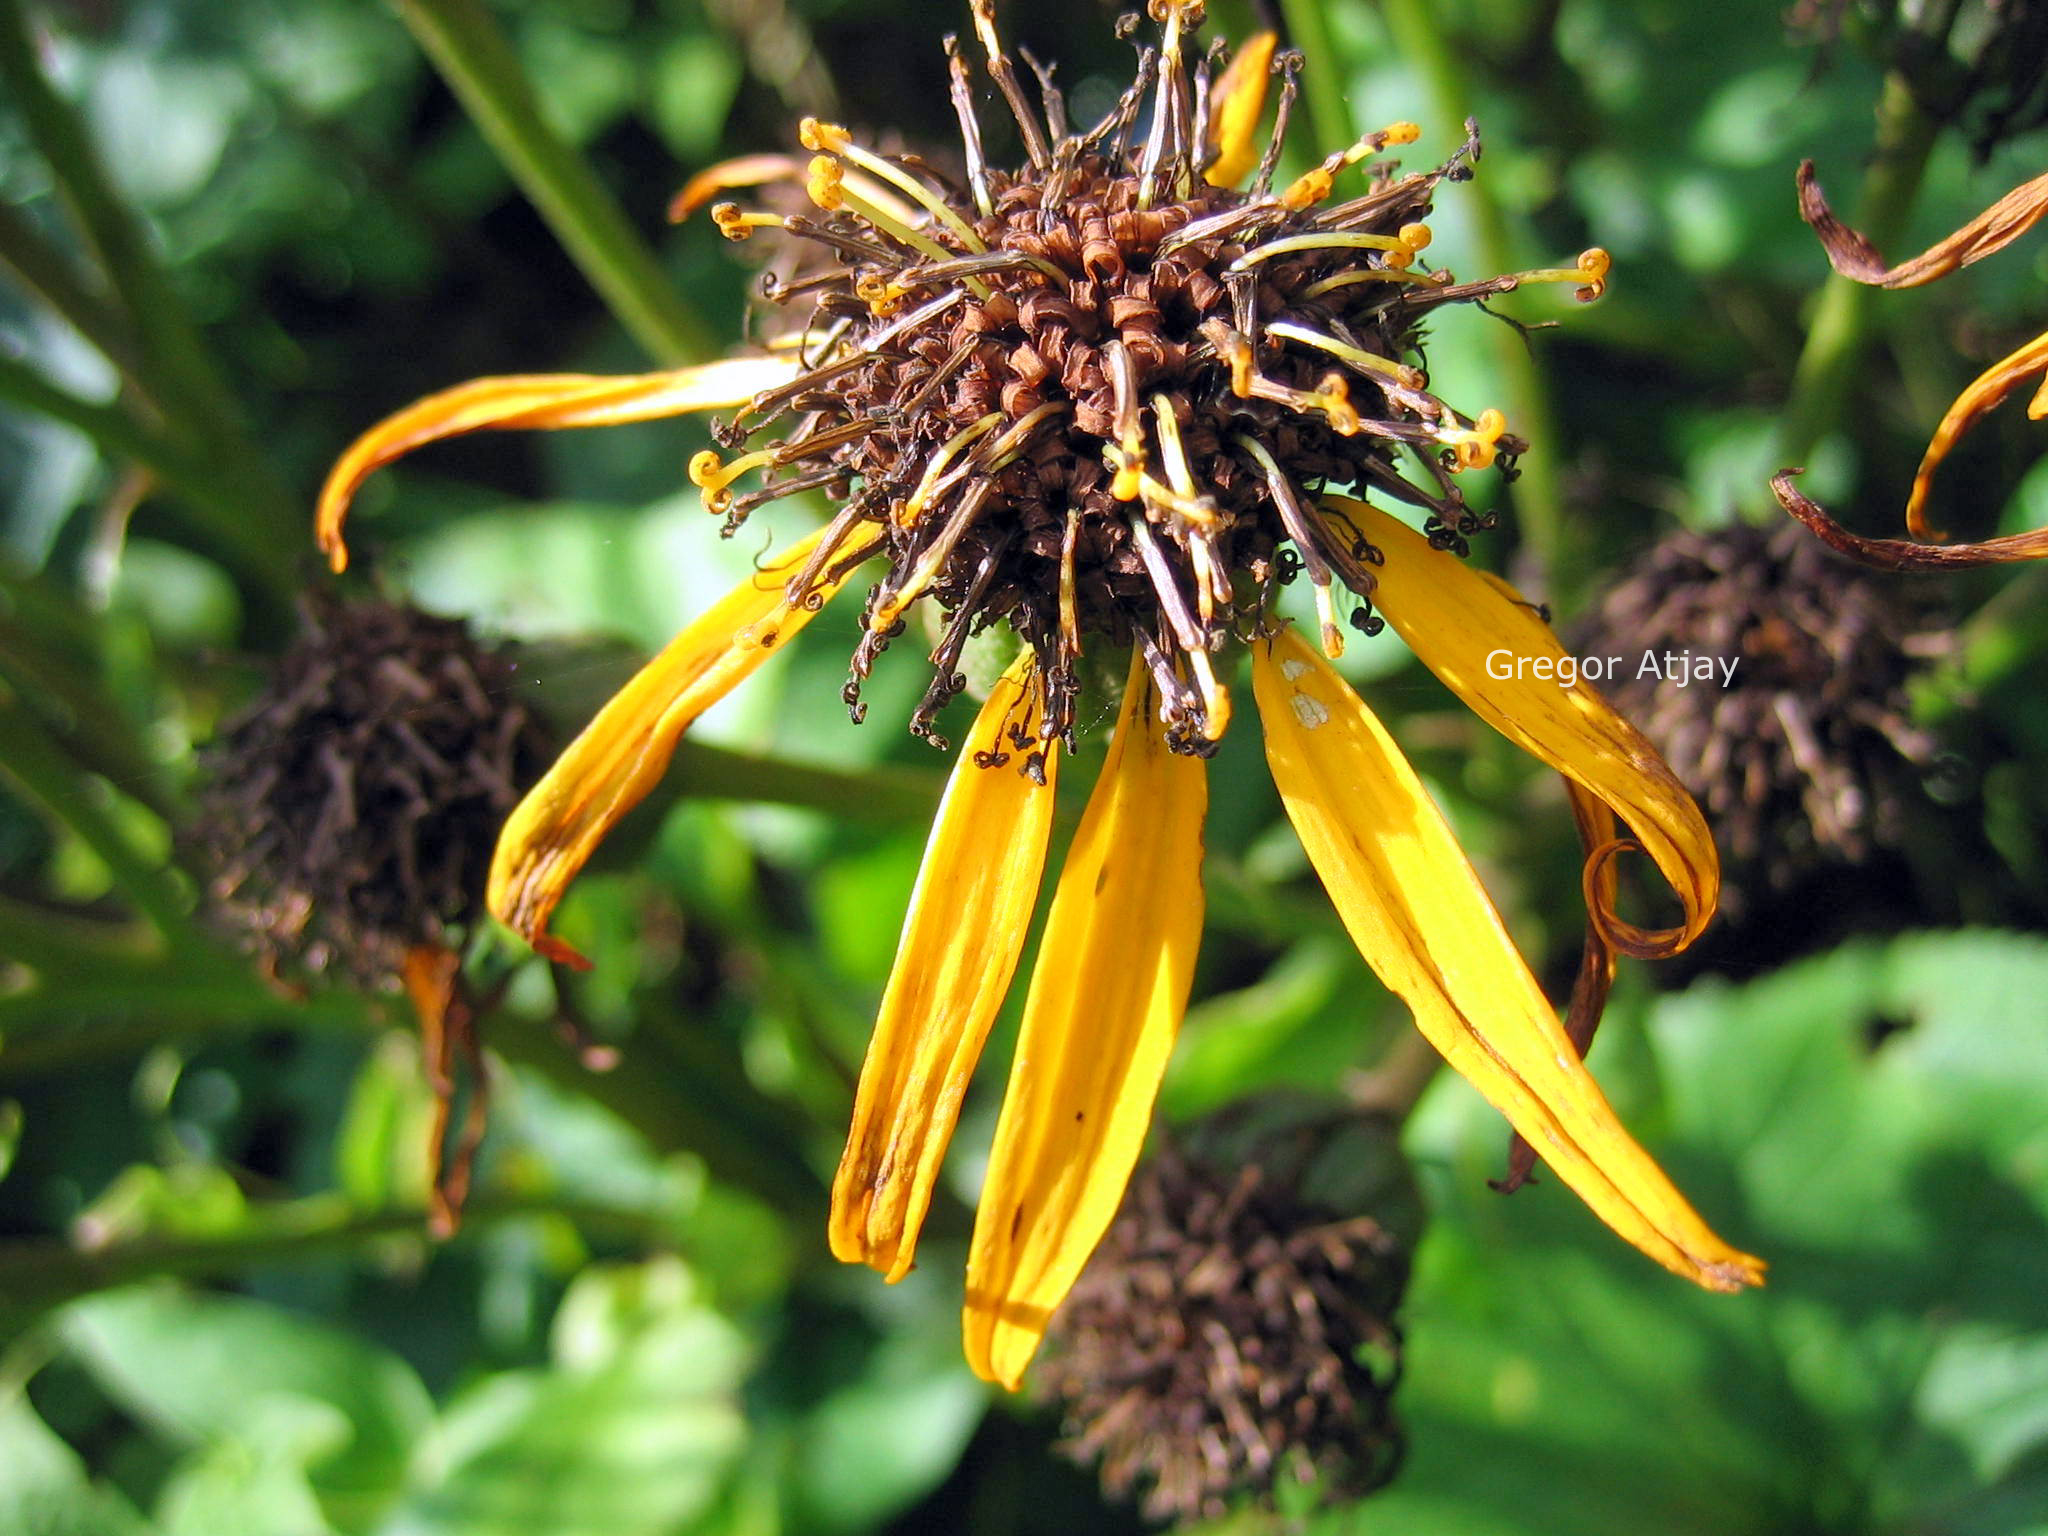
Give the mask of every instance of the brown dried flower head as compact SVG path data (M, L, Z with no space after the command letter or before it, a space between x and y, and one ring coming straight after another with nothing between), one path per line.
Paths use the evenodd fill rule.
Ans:
M1234 1502L1268 1502L1283 1483L1316 1484L1324 1497L1358 1497L1387 1482L1398 1468L1404 1443L1391 1400L1400 1375L1401 1334L1394 1320L1406 1283L1419 1208L1390 1124L1333 1106L1282 1096L1251 1100L1212 1117L1141 1166L1108 1235L1054 1321L1038 1388L1061 1402L1071 1431L1063 1447L1076 1461L1098 1464L1105 1491L1116 1499L1139 1497L1149 1519L1190 1521L1223 1514Z
M197 843L214 872L207 893L218 916L250 942L267 964L320 973L337 967L365 983L387 985L402 975L408 950L437 944L479 915L493 842L505 815L545 761L546 738L530 711L510 693L514 663L474 641L462 621L439 618L401 604L313 595L302 602L303 633L278 664L262 695L226 727L206 758Z
M977 30L1026 152L1014 172L987 162L959 48L948 45L965 155L964 184L916 157L875 155L834 124L804 121L810 215L712 208L730 237L777 228L826 252L823 269L764 283L771 301L808 315L797 357L820 361L713 430L729 452L782 424L774 440L731 459L707 449L690 473L730 529L777 496L821 487L847 503L795 592L881 545L891 570L871 594L846 699L858 719L860 685L921 597L946 615L931 686L911 725L921 736L966 680L957 665L970 634L1004 622L1036 653L1048 696L1044 740L1071 739L1085 640L1141 649L1166 700L1176 749L1206 755L1222 736L1230 711L1210 657L1261 627L1277 586L1305 573L1315 587L1327 648L1341 647L1340 608L1370 633L1376 552L1362 534L1322 516L1314 498L1325 486L1373 489L1427 510L1430 535L1448 549L1479 527L1452 478L1525 449L1495 409L1467 417L1431 394L1419 350L1421 323L1441 304L1476 301L1531 281L1569 281L1588 299L1601 289L1608 258L1590 250L1576 267L1459 283L1419 262L1437 184L1470 176L1477 133L1440 169L1401 177L1381 165L1355 196L1333 202L1341 172L1416 138L1414 124L1392 123L1275 190L1299 60L1259 38L1223 70L1220 48L1188 60L1201 5L1160 2L1163 42L1141 47L1136 80L1101 123L1075 127L1046 68L1034 104L999 42L987 3L974 7ZM728 186L792 173L798 163L767 155L707 171L677 202L686 211ZM1277 125L1259 157L1251 150L1269 74L1280 77ZM757 469L764 483L742 494L734 484ZM1421 481L1410 479L1410 449L1425 456Z
M1590 618L1584 652L1624 658L1610 690L1702 802L1716 829L1729 885L1723 909L1736 910L1739 892L1784 891L1821 863L1860 863L1877 847L1894 843L1909 800L1938 750L1932 738L1911 724L1908 694L1926 621L1889 582L1837 557L1790 524L1768 531L1745 525L1671 534L1651 547ZM1704 655L1735 667L1729 684L1672 687L1639 672L1644 652Z

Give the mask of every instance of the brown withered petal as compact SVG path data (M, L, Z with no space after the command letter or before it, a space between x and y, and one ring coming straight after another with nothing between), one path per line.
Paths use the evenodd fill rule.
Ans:
M2048 211L2048 173L2038 177L2006 194L1975 219L1919 255L1895 266L1888 265L1869 239L1839 219L1830 208L1820 188L1812 160L1803 160L1796 172L1801 216L1814 228L1835 270L1858 283L1892 289L1912 288L1930 283L1999 251L2032 228Z
M1775 475L1770 483L1782 507L1831 548L1872 568L1901 572L1944 572L2048 558L2048 529L2039 529L1974 543L1932 544L1919 541L1863 537L1844 528L1823 508L1799 491L1793 481L1804 469L1788 468Z

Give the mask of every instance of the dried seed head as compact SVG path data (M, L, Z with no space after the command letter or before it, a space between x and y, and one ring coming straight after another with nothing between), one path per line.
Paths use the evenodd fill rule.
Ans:
M1323 1496L1357 1497L1387 1482L1398 1466L1404 1442L1390 1402L1400 1371L1401 1337L1395 1321L1420 1212L1392 1124L1330 1105L1277 1096L1243 1103L1205 1121L1141 1166L1107 1237L1056 1317L1036 1385L1062 1404L1070 1434L1063 1447L1077 1461L1096 1464L1111 1498L1141 1497L1149 1518L1188 1521L1223 1514L1234 1502L1267 1502L1283 1483L1316 1484Z
M1651 547L1589 617L1582 654L1624 658L1608 690L1707 809L1724 861L1724 910L1739 917L1747 901L1789 888L1819 865L1860 863L1878 847L1891 845L1937 751L1934 740L1911 724L1907 687L1927 648L1927 620L1907 603L1895 580L1870 573L1830 553L1795 525L1767 531L1744 525L1669 535ZM1730 683L1675 687L1641 671L1639 656L1675 652L1735 663Z
M1512 463L1523 447L1496 410L1462 415L1430 393L1420 351L1421 322L1440 304L1476 301L1531 281L1568 282L1589 299L1604 285L1606 253L1589 250L1576 266L1460 284L1421 261L1435 189L1473 174L1477 130L1443 167L1403 177L1379 161L1349 200L1333 202L1341 175L1419 132L1403 122L1364 137L1284 188L1273 183L1301 60L1259 41L1247 67L1211 82L1221 49L1190 61L1200 5L1155 6L1162 42L1142 48L1135 82L1100 124L1074 129L1047 70L1031 103L982 3L972 11L988 74L1015 120L1027 163L1008 171L986 162L967 64L948 40L966 172L958 182L919 159L865 150L840 126L807 118L800 139L810 158L781 163L806 186L809 210L752 214L721 204L717 221L731 235L775 225L825 257L763 282L767 298L792 310L786 340L806 371L714 429L721 448L693 460L691 476L730 530L768 499L820 486L846 503L824 552L791 592L804 601L858 524L881 527L890 570L870 595L846 699L859 719L861 684L913 604L930 599L943 614L932 683L911 724L922 736L964 681L959 658L973 633L1004 623L1037 654L1046 740L1073 740L1081 653L1092 638L1145 655L1177 750L1212 752L1229 712L1209 656L1265 625L1276 588L1304 573L1316 587L1327 649L1342 648L1342 618L1371 631L1374 549L1314 502L1325 486L1386 495L1425 509L1432 538L1453 549L1481 526L1453 482L1460 471ZM1274 135L1247 188L1211 182L1211 167L1250 167L1250 135L1270 74L1281 79ZM698 201L760 170L752 159L698 177ZM734 482L758 469L764 484L739 495Z
M546 761L546 736L526 707L510 695L514 664L473 641L464 624L384 601L311 596L302 605L303 634L281 660L266 689L205 754L196 844L212 870L207 893L214 912L274 968L282 962L315 974L337 965L361 982L388 986L403 973L407 951L439 943L478 913L497 827Z

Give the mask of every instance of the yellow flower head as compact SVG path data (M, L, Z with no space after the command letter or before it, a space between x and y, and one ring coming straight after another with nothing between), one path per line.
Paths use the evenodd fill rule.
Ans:
M339 565L345 507L364 475L425 441L486 427L564 428L739 406L689 472L729 532L774 498L821 488L839 512L683 632L605 708L506 824L491 880L492 910L547 954L575 959L546 929L560 895L609 828L651 788L688 725L784 643L867 561L877 560L847 702L920 602L941 615L932 682L910 725L923 736L965 684L958 663L970 635L1003 626L1019 653L970 726L932 833L868 1056L831 1206L834 1251L898 1278L907 1271L972 1069L1014 976L1041 884L1061 759L1073 746L1092 652L1129 669L1109 754L1056 883L973 1238L964 1313L968 1357L979 1373L1013 1385L1114 1212L1140 1149L1187 998L1201 925L1206 763L1233 717L1228 664L1247 649L1268 755L1287 810L1365 958L1412 1007L1422 1030L1610 1225L1673 1270L1720 1290L1758 1281L1761 1265L1717 1240L1620 1125L1578 1058L1616 951L1660 954L1690 941L1713 914L1718 866L1700 813L1645 742L1587 686L1489 678L1487 651L1563 656L1526 604L1459 558L1486 520L1468 510L1455 479L1525 450L1497 410L1463 415L1430 392L1418 332L1433 309L1546 281L1598 296L1608 258L1460 284L1422 260L1435 191L1472 173L1476 135L1438 170L1401 176L1374 157L1417 136L1406 122L1367 135L1285 185L1275 177L1301 60L1257 38L1227 68L1191 43L1200 4L1158 0L1136 80L1100 123L1074 124L1048 73L1028 92L998 37L989 0L972 0L981 62L1024 147L1014 171L988 163L969 63L948 41L964 176L864 149L839 125L805 120L802 157L752 157L700 174L678 201L686 209L764 179L801 181L811 213L714 212L729 237L774 226L826 253L825 265L768 287L790 324L762 355L630 379L527 377L478 381L418 403L367 434L334 470L319 511L320 538ZM1545 1002L1441 816L1372 713L1330 667L1348 623L1371 632L1387 621L1480 715L1572 780L1589 838L1595 934L1570 1036ZM1645 849L1683 899L1681 927L1647 934L1614 916L1610 859L1624 845ZM1274 617L1277 590L1305 575L1317 600L1320 653ZM1420 508L1420 534L1366 498ZM1256 134L1276 76L1276 124L1262 149Z

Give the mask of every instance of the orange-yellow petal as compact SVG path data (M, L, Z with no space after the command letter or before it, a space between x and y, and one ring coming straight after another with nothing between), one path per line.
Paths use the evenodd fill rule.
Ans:
M2043 333L1996 363L1962 391L1936 428L1914 478L1906 510L1907 529L1915 539L1941 541L1947 536L1927 527L1925 509L1935 471L1959 439L1985 415L2004 402L2015 389L2037 375L2043 376L2043 385L2028 407L2029 418L2037 420L2048 414L2048 333Z
M1267 94L1272 62L1277 44L1277 35L1269 31L1254 35L1240 49L1211 89L1209 140L1213 157L1203 175L1211 186L1234 187L1257 166L1259 158L1256 137Z
M1301 638L1287 630L1253 648L1253 679L1269 763L1290 819L1360 952L1386 985L1408 1003L1424 1036L1532 1143L1556 1172L1615 1231L1667 1267L1711 1289L1732 1290L1761 1281L1763 1264L1717 1239L1617 1119L1533 980L1443 817L1384 729L1346 682Z
M1558 680L1558 667L1569 655L1539 614L1502 583L1440 549L1398 520L1362 502L1333 496L1324 498L1382 554L1374 602L1419 658L1479 716L1526 750L1596 794L1625 821L1681 900L1685 921L1671 931L1647 932L1605 913L1608 939L1627 954L1660 955L1682 949L1701 933L1719 904L1719 862L1710 831L1695 802L1650 743L1579 675L1568 686Z
M966 1088L1021 955L1038 893L1052 820L1059 753L1035 742L1044 707L1034 659L1029 651L1001 678L964 742L936 818L861 1076L852 1125L833 1188L830 1239L837 1257L881 1269L892 1282L906 1275ZM1020 735L1043 765L1038 778L1028 773Z
M786 591L831 529L813 534L771 561L679 634L608 702L515 809L500 833L487 888L488 908L543 954L566 963L583 964L581 957L547 932L548 920L563 894L606 834L660 779L684 730L810 621L816 609L810 601L790 602ZM876 524L859 523L838 544L829 571L810 590L819 605L838 588L849 567L880 538Z
M524 375L477 379L423 398L384 420L357 439L334 465L322 490L316 514L317 542L337 572L346 568L348 555L341 532L349 505L362 482L376 470L428 443L480 430L553 429L623 424L743 404L756 394L789 383L798 367L792 359L745 357L636 376Z
M1207 781L1201 760L1169 752L1157 714L1157 695L1136 659L1109 754L1061 873L1035 968L971 1244L963 1322L966 1356L977 1375L1016 1387L1050 1319L1111 1222L1142 1147L1154 1101L1186 1002L1203 918L1200 870Z

